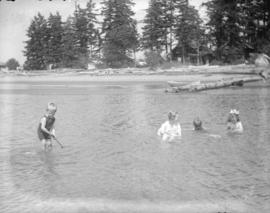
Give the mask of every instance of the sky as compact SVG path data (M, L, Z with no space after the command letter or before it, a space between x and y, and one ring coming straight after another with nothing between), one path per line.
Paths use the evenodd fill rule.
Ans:
M26 35L26 32L34 16L39 12L47 18L51 12L54 14L58 11L62 17L62 21L65 21L68 16L73 14L75 6L75 0L13 0L15 1L7 0L0 0L0 63L5 63L9 58L14 58L21 64L19 65L23 65L25 58L23 54L23 51L25 47L25 41L29 39ZM134 4L133 10L135 13L135 20L143 20L145 15L145 11L148 7L148 0L133 0ZM208 0L190 0L190 4L194 6L199 10L200 14L204 14L203 8L199 5ZM76 0L83 8L88 0ZM101 0L94 0L98 10Z

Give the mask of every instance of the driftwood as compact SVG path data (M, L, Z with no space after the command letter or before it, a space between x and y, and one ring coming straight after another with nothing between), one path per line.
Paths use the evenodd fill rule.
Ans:
M189 82L191 81L169 81L167 82L169 86L174 87L179 87L184 86L191 83Z
M267 75L266 71L259 73L259 76L250 76L239 78L233 78L223 79L215 81L208 81L202 82L204 81L195 82L183 85L183 82L169 81L168 83L170 86L170 88L166 89L165 92L169 92L176 93L183 91L198 91L211 89L215 89L233 86L243 86L245 82L250 82L261 81L267 79Z

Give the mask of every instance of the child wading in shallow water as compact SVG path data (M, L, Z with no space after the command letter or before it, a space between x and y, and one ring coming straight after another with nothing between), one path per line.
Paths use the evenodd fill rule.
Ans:
M208 130L203 127L202 123L203 123L201 119L198 117L196 117L193 121L193 128L194 126L193 130L199 132L204 133L208 133L206 134L210 137L217 138L221 138L221 136L217 134L213 134L208 132Z
M243 131L243 126L241 120L240 122L240 117L239 113L240 114L238 110L234 109L230 111L227 121L227 129L232 132L242 133Z
M202 122L199 117L196 117L193 121L194 130L204 130L202 126Z
M55 137L55 130L54 128L55 118L54 116L57 110L57 107L55 103L49 103L47 107L45 115L41 118L38 128L38 136L42 143L45 151L48 151L52 149L52 138Z
M162 139L162 141L170 142L174 140L174 139L181 138L181 128L180 124L178 120L178 113L176 112L169 112L168 115L168 120L162 124L157 133Z

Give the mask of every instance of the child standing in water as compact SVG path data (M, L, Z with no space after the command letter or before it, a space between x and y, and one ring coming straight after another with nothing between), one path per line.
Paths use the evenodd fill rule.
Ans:
M196 117L193 121L193 128L194 126L193 130L201 133L208 133L206 134L210 137L217 138L221 138L221 136L217 134L214 134L210 133L204 128L203 127L202 123L203 123L201 119L198 117Z
M57 110L57 107L55 103L48 103L48 104L45 115L41 118L38 128L38 136L42 143L45 151L48 151L52 149L52 138L55 137L55 130L54 128L55 118L54 116Z
M235 109L235 114L236 122L234 131L237 132L242 133L243 131L243 127L242 123L240 119L240 112L236 110Z
M180 124L178 120L178 113L176 112L169 112L168 115L168 120L162 124L157 133L162 139L162 141L166 142L170 142L177 138L181 138L181 128Z
M238 110L234 109L232 111L231 109L227 122L227 129L232 132L242 133L243 131L243 126L241 120L240 122L240 117L239 113L240 114Z
M231 109L229 115L227 119L227 130L229 130L233 129L236 122L236 119L234 114L235 110L233 109Z
M196 131L200 130L204 130L204 128L202 126L202 122L199 117L196 117L193 121L194 130Z

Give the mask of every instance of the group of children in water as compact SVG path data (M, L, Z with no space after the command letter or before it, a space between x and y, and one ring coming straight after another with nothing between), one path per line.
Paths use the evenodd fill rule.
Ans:
M181 126L178 120L178 113L176 112L169 112L168 115L168 120L164 122L158 130L157 134L161 137L162 141L167 142L171 142L173 141L181 138ZM241 121L240 120L240 115L239 111L235 109L231 109L227 121L227 130L233 133L242 133L243 131L243 126ZM193 120L193 126L195 131L200 131L204 130L203 125L202 127L202 122L198 117Z
M48 151L52 149L52 139L55 139L55 130L54 126L55 122L55 114L57 110L57 107L55 103L48 103L45 115L41 119L39 123L37 132L38 136L44 147L44 151ZM169 142L176 140L181 138L182 132L180 123L178 119L178 113L169 111L168 116L168 120L164 122L158 130L156 134L161 137L162 141ZM227 121L227 127L228 131L232 132L243 133L243 127L240 118L239 111L235 109L232 109L229 114ZM204 129L202 125L202 121L198 117L193 120L193 126L195 131L200 131Z

